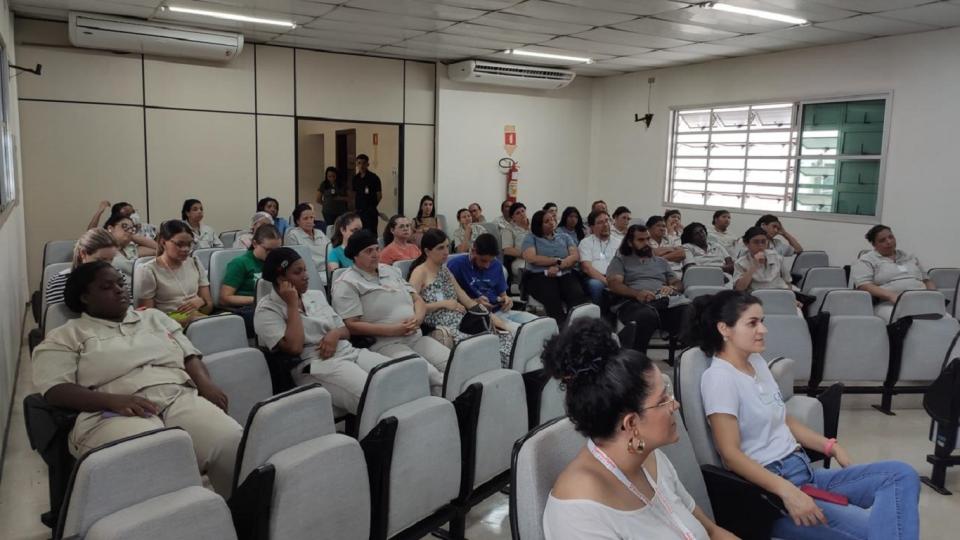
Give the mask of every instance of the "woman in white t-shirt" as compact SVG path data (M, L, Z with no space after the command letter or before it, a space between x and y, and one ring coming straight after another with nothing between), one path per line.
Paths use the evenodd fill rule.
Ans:
M643 354L630 349L620 349L607 325L598 319L580 319L547 343L543 357L545 371L566 387L565 401L568 415L578 431L588 438L587 444L559 475L547 501L542 519L546 540L603 539L676 539L699 540L736 538L707 517L682 485L671 462L658 448L678 441L674 413L679 407L665 385L659 369Z
M789 515L774 521L771 536L785 539L915 539L919 537L918 509L919 481L916 471L904 463L893 460L855 466L844 448L833 439L827 439L788 415L779 389L762 355L767 330L763 323L763 310L759 300L745 292L724 291L712 296L699 297L694 303L695 314L689 338L713 359L701 380L702 400L717 450L726 468L781 498ZM804 447L834 457L840 468L812 469ZM848 498L849 504L844 505L813 498L799 488L808 485Z

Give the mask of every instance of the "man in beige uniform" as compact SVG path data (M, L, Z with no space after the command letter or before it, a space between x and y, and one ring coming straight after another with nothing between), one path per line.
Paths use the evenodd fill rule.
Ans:
M38 389L51 404L81 411L69 436L69 449L77 457L92 449L121 438L164 427L181 427L191 436L201 472L207 473L216 491L225 497L229 497L238 443L242 435L242 427L225 413L227 402L226 395L210 381L199 352L184 335L179 324L157 310L128 311L128 302L120 281L120 274L107 263L96 262L82 265L72 272L65 289L64 300L71 310L82 312L81 316L50 332L33 353L33 378Z

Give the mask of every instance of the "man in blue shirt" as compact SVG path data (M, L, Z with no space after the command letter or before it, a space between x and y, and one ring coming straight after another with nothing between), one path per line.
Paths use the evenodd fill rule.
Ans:
M513 301L507 293L507 284L502 263L497 259L498 247L496 237L486 232L476 239L468 256L452 257L447 261L447 266L463 290L471 297L507 322L516 327L537 317L529 312L511 310Z

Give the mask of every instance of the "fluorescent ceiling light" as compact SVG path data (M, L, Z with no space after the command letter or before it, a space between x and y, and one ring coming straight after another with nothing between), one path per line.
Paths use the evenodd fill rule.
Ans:
M569 61L586 63L587 64L592 64L593 62L592 58L570 56L536 52L516 49L509 49L504 51L504 54L510 54L548 59Z
M808 20L763 10L746 8L719 2L704 2L701 7L762 18L791 24L800 25L809 24Z
M163 6L162 10L179 13L203 16L242 22L280 26L291 28L297 28L295 22L272 19L268 19L243 15L239 14L190 8L174 6Z

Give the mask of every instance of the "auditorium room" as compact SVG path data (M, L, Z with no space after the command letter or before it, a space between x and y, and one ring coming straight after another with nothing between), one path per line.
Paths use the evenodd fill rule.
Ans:
M939 540L957 537L960 524L960 186L955 128L960 125L960 0L4 0L0 8L0 534L4 540L370 540L779 539Z

